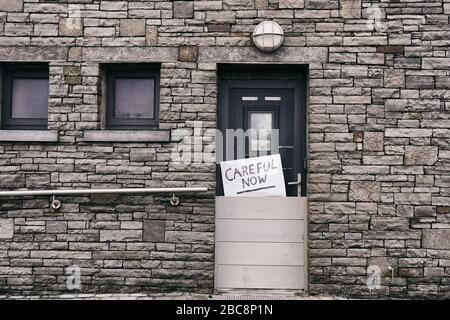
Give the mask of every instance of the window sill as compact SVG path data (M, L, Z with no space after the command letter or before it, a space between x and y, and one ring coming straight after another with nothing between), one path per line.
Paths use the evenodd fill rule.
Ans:
M58 142L58 131L54 130L0 130L0 141L3 142Z
M170 131L166 130L152 130L134 131L126 130L128 131L116 130L88 130L84 132L84 141L89 142L170 142Z

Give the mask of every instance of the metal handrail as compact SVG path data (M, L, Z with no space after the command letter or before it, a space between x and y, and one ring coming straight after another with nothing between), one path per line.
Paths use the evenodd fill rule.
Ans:
M110 189L89 189L45 190L29 190L7 191L0 191L0 197L32 196L52 196L51 207L55 210L59 210L61 207L61 201L56 199L56 195L76 195L99 194L118 194L157 193L172 193L173 195L170 200L171 206L178 206L180 203L180 199L174 194L179 193L199 193L208 191L208 187L193 187L189 188L132 188Z
M191 188L132 188L110 189L88 189L46 190L29 190L7 191L0 191L0 197L28 196L41 196L72 195L97 194L121 194L126 193L130 194L143 193L196 193L207 192L209 188L203 187L193 187Z

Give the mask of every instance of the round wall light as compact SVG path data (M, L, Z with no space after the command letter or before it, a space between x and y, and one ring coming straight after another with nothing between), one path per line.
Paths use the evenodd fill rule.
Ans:
M272 52L278 49L282 44L284 40L284 33L281 27L278 23L271 21L263 21L254 30L252 38L254 43L259 50L266 52Z

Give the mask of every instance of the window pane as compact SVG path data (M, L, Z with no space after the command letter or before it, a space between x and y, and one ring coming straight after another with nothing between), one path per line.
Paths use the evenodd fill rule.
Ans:
M115 118L124 119L148 119L154 117L154 89L155 85L153 79L116 79L115 104Z
M251 144L250 144L252 152L257 151L270 151L271 145L271 131L273 128L273 118L271 112L266 113L260 112L251 112L250 115L250 128L256 130L251 133Z
M251 113L250 120L251 118L251 128L257 130L265 130L272 129L272 114L271 112L265 113L260 112L262 113Z
M49 87L49 83L48 79L13 79L12 100L12 108L11 115L13 119L43 119L48 117L48 107Z

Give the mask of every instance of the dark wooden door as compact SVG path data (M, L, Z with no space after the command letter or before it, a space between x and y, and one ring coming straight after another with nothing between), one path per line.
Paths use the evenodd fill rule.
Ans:
M302 195L306 196L306 170L305 166L306 150L306 129L304 95L304 84L303 79L248 80L222 79L219 84L219 126L224 136L223 151L223 160L229 160L280 153L281 157L288 196L298 196L300 190ZM249 129L253 129L260 134L256 136L249 132L246 138L245 150L239 152L236 148L236 141L225 133L227 129L237 130L241 129L247 133ZM217 164L217 192L219 196L223 195L222 183L219 164ZM275 149L272 145L274 137L268 134L272 128L278 130L278 142ZM302 178L302 189L298 190L297 182L299 173ZM230 145L234 146L234 152L230 152Z

